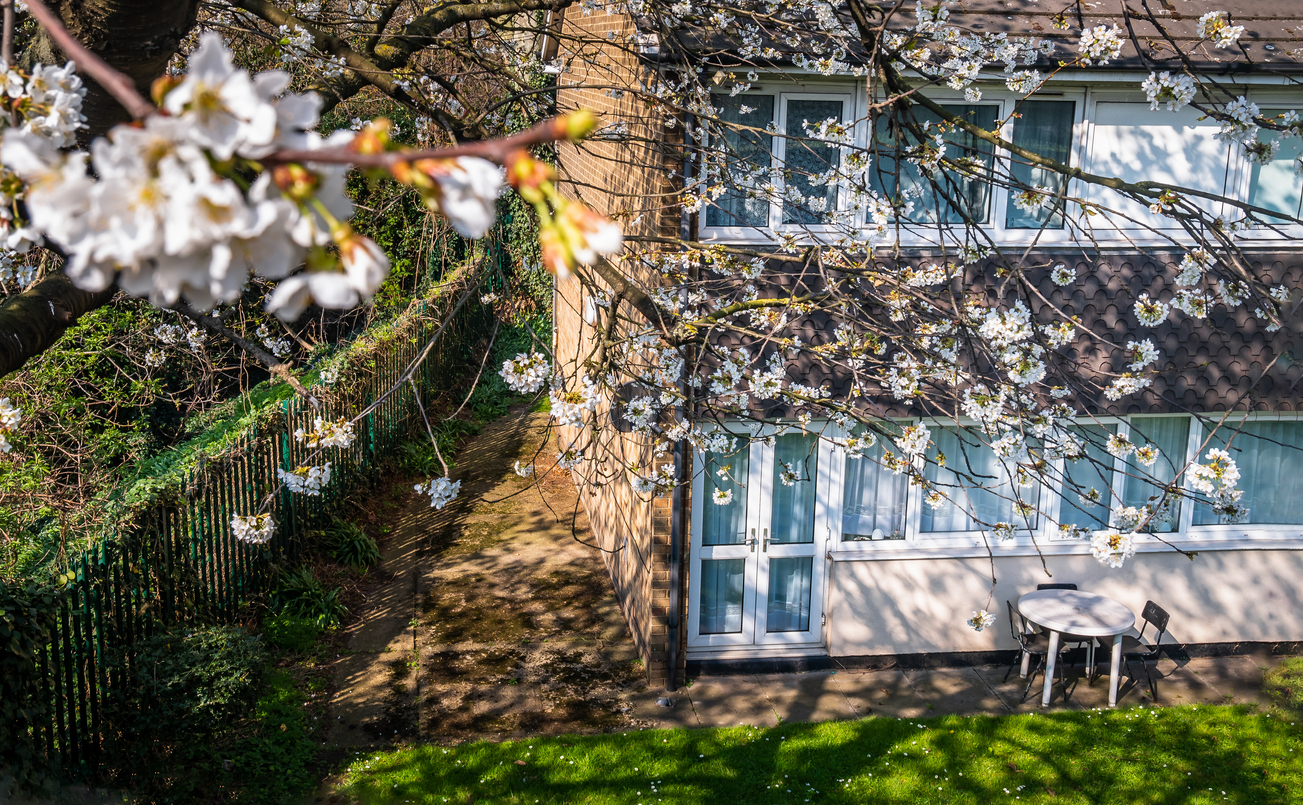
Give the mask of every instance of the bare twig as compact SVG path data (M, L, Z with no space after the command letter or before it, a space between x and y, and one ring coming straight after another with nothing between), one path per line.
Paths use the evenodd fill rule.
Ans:
M206 330L229 340L259 360L275 375L291 386L295 392L308 401L315 409L319 409L321 404L317 398L308 391L291 371L292 367L259 346L224 326L219 320L209 315L201 313L184 304L178 304L174 309Z
M83 71L97 82L129 112L134 119L140 120L158 112L157 108L138 92L130 78L116 70L74 38L50 9L39 0L27 0L28 11L46 31L57 46Z
M0 5L3 9L3 37L0 41L0 57L6 66L11 66L13 53L14 21L14 0L0 0Z

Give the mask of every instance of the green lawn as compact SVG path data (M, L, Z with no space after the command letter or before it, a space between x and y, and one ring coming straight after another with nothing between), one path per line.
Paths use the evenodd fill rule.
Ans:
M1255 714L1239 707L1191 706L991 717L944 717L917 721L875 718L859 721L785 725L768 729L650 730L619 734L471 744L447 748L423 746L359 756L349 769L343 791L364 803L693 803L759 805L794 803L941 803L1040 802L1069 803L1303 803L1303 729L1283 713Z

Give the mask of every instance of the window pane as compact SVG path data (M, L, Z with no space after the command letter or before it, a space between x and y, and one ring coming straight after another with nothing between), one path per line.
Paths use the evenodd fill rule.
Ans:
M943 136L947 146L946 156L952 158L974 158L986 166L981 179L965 177L953 171L940 171L934 177L940 192L918 167L904 158L904 150L918 142L914 137L902 135L888 126L888 117L878 117L876 129L875 168L871 169L871 187L884 196L914 201L914 207L905 220L916 223L929 223L942 220L948 223L958 223L964 220L961 211L966 211L976 223L988 223L990 190L989 173L993 150L991 146L961 131L951 131ZM995 105L943 104L945 110L987 130L994 127L999 107ZM920 125L940 123L940 117L916 105L913 110Z
M699 633L704 634L733 633L741 632L743 603L745 588L745 559L701 560L702 578L700 624Z
M729 455L706 453L703 511L703 525L702 544L709 545L743 544L746 540L747 476L749 465L749 448L745 444L735 452ZM731 493L731 502L722 505L715 502L716 489Z
M846 457L845 463L842 505L842 528L844 541L862 541L872 539L904 539L907 492L907 475L894 473L880 464L884 448L881 437L873 447L864 451L861 458Z
M1152 181L1204 191L1216 197L1224 194L1230 150L1228 143L1217 140L1220 124L1190 106L1173 113L1165 109L1151 111L1146 103L1100 102L1095 105L1089 153L1085 168L1092 173L1119 178L1127 182ZM1112 189L1087 183L1084 194L1090 200L1133 219L1139 224L1114 216L1114 225L1123 228L1143 225L1157 227L1180 228L1177 220L1149 212L1147 205L1122 197ZM1188 201L1210 211L1214 210L1216 202L1187 196ZM1095 217L1096 226L1102 225L1103 217Z
M1139 448L1151 443L1162 453L1152 466L1146 467L1139 463L1134 454L1127 458L1123 491L1123 505L1139 507L1161 498L1163 488L1174 480L1177 472L1184 464L1187 450L1190 419L1184 416L1172 417L1148 417L1133 419L1130 424L1130 441ZM1156 533L1173 532L1179 528L1180 516L1180 502L1174 501L1167 512L1161 512L1152 519L1145 530Z
M1064 460L1064 478L1058 523L1094 530L1107 528L1112 501L1110 488L1112 480L1114 459L1105 446L1109 437L1116 432L1116 426L1085 425L1072 427L1070 431L1084 442L1086 456L1077 460ZM1098 494L1098 502L1092 502L1090 492L1093 488Z
M1207 450L1214 448L1226 449L1227 440L1231 442L1230 454L1235 461L1241 475L1238 487L1244 494L1239 503L1249 507L1246 522L1250 524L1303 524L1303 421L1253 421L1244 424L1237 435L1235 425L1224 425L1215 433L1199 458L1199 463L1207 463ZM1196 525L1217 523L1218 519L1208 504L1200 503L1195 505L1194 520Z
M817 463L817 439L813 434L798 434L779 435L775 440L771 524L771 542L776 543L813 543Z
M747 188L755 188L768 179L771 162L772 136L761 132L727 128L724 136L730 176L722 178L729 189L707 209L706 226L742 226L763 227L768 225L769 203L764 197L755 197ZM765 129L773 122L775 97L771 95L743 95L732 97L712 95L712 103L722 110L719 117L723 122Z
M810 615L812 568L812 557L796 557L792 558L777 558L770 560L768 600L766 627L767 632L807 631L810 626Z
M948 499L935 508L925 504L921 513L921 532L975 531L989 528L999 522L1011 523L1021 530L1037 528L1039 486L1022 487L1013 481L1015 465L999 459L988 445L981 442L975 434L953 428L933 429L933 444L929 449L925 475ZM1032 507L1030 514L1014 513L1017 502ZM941 453L945 458L946 467L938 467L935 462Z
M1292 137L1282 141L1279 150L1270 163L1263 165L1253 162L1250 182L1249 203L1294 217L1299 217L1301 204L1303 200L1303 178L1294 173L1294 161L1303 151L1303 139ZM1281 133L1260 128L1257 139L1264 141L1278 140ZM1274 118L1284 112L1280 109L1269 109L1262 112L1263 117Z
M784 161L784 175L787 188L797 190L808 200L805 204L788 202L784 203L783 224L816 224L822 221L824 212L837 209L837 184L835 178L831 184L811 181L817 176L826 173L840 164L840 146L795 138L807 137L806 123L812 128L820 122L831 118L840 121L843 116L843 103L839 101L788 100L785 133L789 136L785 142Z
M1021 117L1014 120L1013 143L1047 158L1065 164L1069 162L1075 107L1072 101L1024 101L1016 107ZM1006 223L1007 228L1040 228L1043 224L1048 228L1060 229L1064 226L1061 205L1050 201L1030 211L1018 207L1014 197L1019 190L1015 187L1010 189L1010 198L1007 206ZM1016 156L1012 156L1012 173L1014 178L1028 188L1044 187L1058 194L1066 184L1066 177L1046 168L1035 167Z

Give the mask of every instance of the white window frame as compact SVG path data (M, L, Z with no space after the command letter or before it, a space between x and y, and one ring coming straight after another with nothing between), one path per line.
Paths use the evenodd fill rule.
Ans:
M1138 86L1144 74L1092 74L1048 82L1041 91L1025 98L1010 91L1001 83L984 80L974 84L984 93L978 104L999 105L998 118L1006 121L999 135L1011 141L1015 122L1009 115L1022 99L1074 101L1074 119L1069 165L1089 169L1089 156L1098 102L1147 103ZM863 82L854 78L824 78L796 73L764 78L741 96L762 94L775 96L775 126L785 121L786 101L791 98L847 99L848 119L856 121L856 147L866 148L871 138L867 122L868 94ZM702 224L698 233L704 242L773 244L784 235L799 234L802 243L814 243L836 230L826 225L781 224L783 203L770 203L769 227L709 227ZM1013 246L1035 243L1045 247L1070 246L1082 241L1069 225L1059 229L1011 229L1004 227L1011 195L1006 188L992 184L990 222L983 226L998 243ZM1090 233L1103 246L1131 247L1159 245L1174 249L1190 240L1184 230L1175 225L1154 231L1134 226L1101 226ZM1303 113L1303 95L1250 77L1232 91L1247 96L1262 108L1294 108ZM1251 166L1237 145L1227 143L1224 188L1227 197L1247 201ZM892 223L891 236L902 248L928 248L937 246L937 224ZM1293 226L1281 235L1260 227L1245 234L1247 238L1265 245L1303 236L1303 226ZM927 96L940 104L967 103L962 93L944 88L929 88ZM786 142L780 125L774 141L772 169L781 167ZM1066 192L1069 197L1082 196L1087 188L1078 180L1070 180ZM839 205L847 204L848 188L839 188ZM1013 157L996 149L994 159L1007 161ZM1214 213L1221 214L1235 209L1223 204Z

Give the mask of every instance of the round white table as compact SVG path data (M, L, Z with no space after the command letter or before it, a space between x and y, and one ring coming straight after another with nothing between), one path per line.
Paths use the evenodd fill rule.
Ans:
M1018 611L1031 622L1050 630L1049 650L1046 661L1042 706L1049 706L1061 633L1093 637L1112 637L1112 649L1108 705L1116 707L1121 657L1120 645L1122 635L1135 625L1135 617L1131 610L1119 602L1097 594L1073 590L1040 590L1023 595L1018 602ZM1023 672L1025 677L1028 658L1024 655ZM1090 662L1093 671L1093 645Z

